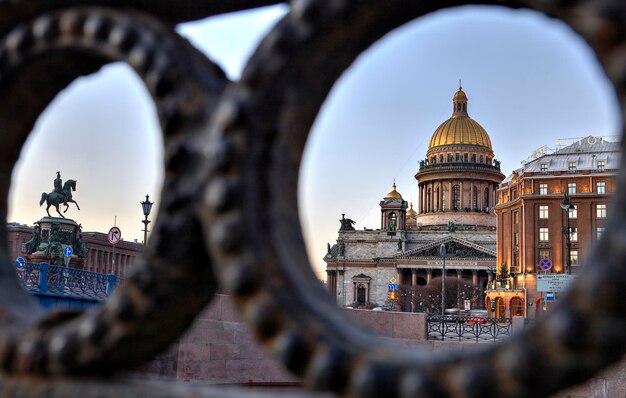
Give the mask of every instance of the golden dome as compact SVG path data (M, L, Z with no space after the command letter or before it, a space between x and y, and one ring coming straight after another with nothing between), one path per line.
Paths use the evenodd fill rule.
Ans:
M441 124L434 132L430 140L428 149L439 146L448 145L472 145L485 147L492 149L490 138L484 128L478 123L469 117L467 110L467 105L468 99L460 86L459 89L455 94L453 101L454 106L452 117Z
M417 216L417 212L413 209L413 205L411 201L410 206L410 208L406 213L407 216L411 217L415 217Z
M395 180L392 186L392 191L388 193L385 197L385 199L402 199L402 197L400 193L396 191L396 187Z

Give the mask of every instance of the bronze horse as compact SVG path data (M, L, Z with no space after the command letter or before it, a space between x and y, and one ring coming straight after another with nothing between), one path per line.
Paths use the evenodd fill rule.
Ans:
M79 211L80 208L76 201L72 199L72 194L71 192L76 190L76 181L70 179L65 182L62 189L62 195L57 192L52 192L47 194L44 192L41 197L40 206L45 202L47 203L46 212L50 218L49 210L50 206L54 205L58 214L63 218L65 218L59 210L59 205L62 204L66 205L64 212L67 212L69 206L68 202L74 203Z

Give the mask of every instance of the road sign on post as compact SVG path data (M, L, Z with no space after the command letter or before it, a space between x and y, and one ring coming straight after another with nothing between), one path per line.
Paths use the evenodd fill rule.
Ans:
M121 230L117 227L113 227L109 230L108 235L108 240L110 244L114 245L118 243L121 239Z
M552 268L552 264L550 259L546 258L544 258L540 260L539 266L542 270L547 271L551 269Z
M564 291L575 278L575 275L563 274L537 274L537 292L560 292Z

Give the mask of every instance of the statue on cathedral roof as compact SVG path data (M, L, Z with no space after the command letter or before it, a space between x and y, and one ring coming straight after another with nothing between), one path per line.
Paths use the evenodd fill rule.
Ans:
M357 223L349 218L345 218L345 214L342 214L342 219L339 220L341 224L339 231L355 231L355 228L352 226Z

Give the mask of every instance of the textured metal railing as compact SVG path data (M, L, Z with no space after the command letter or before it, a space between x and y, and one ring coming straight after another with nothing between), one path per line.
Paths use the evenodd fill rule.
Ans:
M626 199L623 170L618 179L618 189L608 227L579 278L555 309L519 335L472 354L414 352L373 335L348 320L317 281L307 259L297 211L298 170L307 135L317 113L335 81L356 57L388 32L413 19L443 8L466 4L491 4L516 8L526 6L564 20L592 45L624 107L626 88L626 4L621 0L434 1L294 0L289 13L267 35L249 61L239 82L229 82L222 71L173 31L174 23L277 2L258 0L203 1L165 0L129 0L122 3L109 0L17 0L0 2L0 157L0 238L0 340L0 395L81 396L240 396L260 393L251 391L198 392L198 388L108 381L80 380L80 376L96 377L133 368L177 339L219 288L235 297L242 315L261 342L310 388L350 396L375 397L540 397L583 381L620 358L626 350ZM129 64L145 84L154 101L163 132L166 171L158 216L147 248L122 286L97 310L71 316L42 312L21 287L9 258L6 237L7 198L13 167L37 118L53 98L77 77L97 71L103 65L117 60Z
M480 317L464 316L452 316L430 315L427 318L427 338L430 340L438 340L442 341L447 340L485 342L495 342L511 336L511 331L512 323L511 319L488 319Z
M17 274L23 287L29 292L46 295L54 295L66 297L80 298L84 299L105 300L114 289L121 281L119 278L111 274L103 274L79 269L53 265L46 263L17 263L16 268Z

